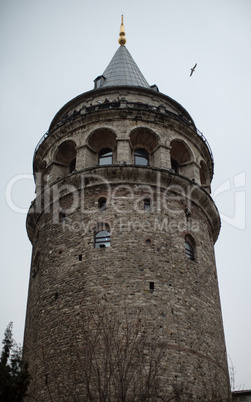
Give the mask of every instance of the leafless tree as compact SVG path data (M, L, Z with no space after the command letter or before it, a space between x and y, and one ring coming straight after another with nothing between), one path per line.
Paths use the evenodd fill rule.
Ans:
M42 341L43 346L41 356L37 356L38 370L34 375L32 398L40 402L110 402L114 401L121 402L137 401L142 402L193 402L212 402L229 401L230 399L222 397L220 388L216 378L212 377L212 381L209 388L208 384L201 384L201 395L195 396L193 386L189 388L187 383L181 381L166 384L167 372L168 349L165 342L156 333L153 326L148 323L139 310L123 311L95 303L92 307L83 307L71 321L67 321L64 326L58 329L58 337L68 338L68 345L58 353L55 349L48 348L48 344ZM43 379L43 395L35 390L41 388L41 372ZM76 334L69 343L69 333Z
M155 334L153 329L142 320L140 311L133 312L125 311L123 315L112 308L96 305L92 308L84 308L78 316L76 332L77 336L73 338L65 353L65 357L61 362L58 358L56 353L48 355L45 347L42 352L40 362L44 367L45 388L47 389L47 400L72 401L78 402L83 401L98 401L102 402L115 401L166 401L163 383L165 363L166 348L161 340ZM53 361L53 372L47 369L48 360ZM33 384L34 388L38 387Z

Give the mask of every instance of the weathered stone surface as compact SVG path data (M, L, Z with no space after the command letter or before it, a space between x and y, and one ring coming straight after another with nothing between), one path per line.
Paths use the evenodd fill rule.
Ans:
M29 360L32 377L31 392L38 401L65 400L58 392L62 383L75 389L78 401L85 400L81 388L80 373L82 363L76 345L82 336L84 311L103 304L120 314L122 321L125 313L141 312L142 321L154 332L166 350L164 362L165 370L164 379L166 390L171 394L175 385L184 387L194 400L209 400L213 389L227 401L229 390L228 371L214 253L214 245L220 229L219 214L209 194L213 165L210 153L203 139L197 135L196 129L188 114L180 105L161 94L148 90L115 89L97 91L83 95L70 102L58 113L51 126L51 132L36 151L34 166L41 166L37 177L37 197L27 217L27 228L33 247L24 346L25 358ZM111 236L110 247L95 248L95 235L100 230L108 230ZM149 154L149 166L135 166L134 153L136 148L145 148ZM113 152L112 165L99 166L98 152L103 148L110 148ZM98 107L105 97L124 100L119 106L111 103L105 110ZM185 241L188 235L193 244L194 259L187 258L185 251ZM172 155L178 160L179 172L170 171ZM76 170L70 171L70 163L76 149ZM106 198L106 210L99 210L99 199ZM144 198L151 198L150 209L144 210ZM200 172L201 160L207 169L202 179ZM71 144L69 154L61 144L67 141ZM73 366L77 381L68 373ZM63 115L71 116L57 127ZM83 112L74 118L74 110ZM67 152L58 156L59 149Z

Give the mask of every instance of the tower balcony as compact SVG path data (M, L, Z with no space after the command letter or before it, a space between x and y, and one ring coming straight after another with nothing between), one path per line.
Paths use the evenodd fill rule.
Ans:
M43 136L36 147L33 160L34 172L49 176L50 184L57 179L64 177L75 169L79 170L100 165L99 154L104 150L109 148L112 153L112 164L134 164L138 148L147 152L150 166L162 169L172 169L177 173L187 177L199 184L210 193L210 183L212 179L214 165L212 151L205 137L196 127L188 113L177 102L166 96L144 88L133 89L129 94L124 88L114 89L106 89L102 88L79 96L71 101L61 109L52 121L49 131ZM151 91L151 98L148 96Z

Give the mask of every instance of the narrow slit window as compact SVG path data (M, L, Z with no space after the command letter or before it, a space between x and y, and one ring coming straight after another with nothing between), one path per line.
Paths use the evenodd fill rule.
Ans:
M150 210L151 208L151 202L150 198L145 198L144 201L144 210Z
M98 207L100 211L105 211L106 209L106 198L103 198L103 197L99 199L98 202Z
M66 217L66 213L62 211L61 213L60 211L60 219L61 223L65 223Z
M149 282L149 288L151 293L155 292L154 291L154 282Z

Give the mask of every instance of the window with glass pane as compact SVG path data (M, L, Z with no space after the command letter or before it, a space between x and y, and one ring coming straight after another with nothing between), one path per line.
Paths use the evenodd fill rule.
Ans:
M139 148L135 150L135 164L140 165L148 165L148 160L149 158L148 153L145 149L141 148Z
M194 250L190 243L189 244L186 240L185 243L185 253L186 257L192 260L194 260Z
M100 248L109 247L110 245L110 232L103 230L104 231L99 231L95 236L95 248Z
M99 165L105 165L112 164L112 150L109 148L104 148L106 149L102 149L99 153Z

